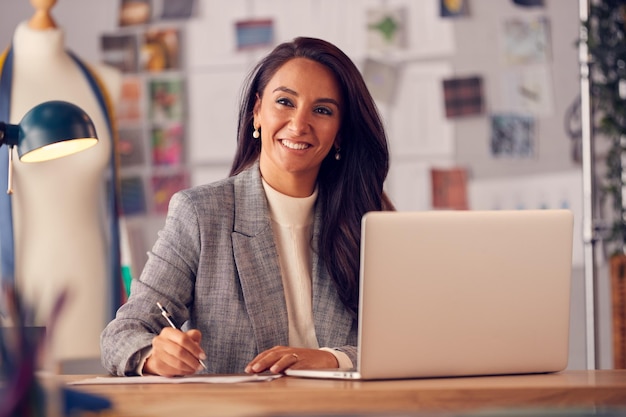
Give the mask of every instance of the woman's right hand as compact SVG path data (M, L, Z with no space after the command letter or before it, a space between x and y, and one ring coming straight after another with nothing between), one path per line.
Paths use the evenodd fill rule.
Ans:
M152 341L152 351L145 362L142 370L144 374L150 374L166 376L177 376L193 374L204 368L199 361L207 358L200 345L202 336L200 331L193 329L186 332L170 327L165 327L158 336L154 337Z

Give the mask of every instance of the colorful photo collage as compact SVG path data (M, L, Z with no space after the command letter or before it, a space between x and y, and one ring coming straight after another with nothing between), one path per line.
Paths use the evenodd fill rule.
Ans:
M188 175L185 171L184 160L185 147L186 87L181 56L181 28L175 25L154 27L149 25L159 20L192 18L195 8L195 1L167 0L154 1L120 0L119 26L127 26L116 33L104 34L101 38L102 62L119 70L122 75L122 84L119 100L115 105L118 139L117 144L120 172L121 208L124 215L165 214L172 193L189 186Z
M126 74L132 74L144 72L158 73L165 71L175 71L181 69L180 37L180 29L175 27L160 27L158 28L147 28L140 33L116 33L103 35L101 39L102 61Z
M118 23L120 27L150 24L161 21L187 19L191 18L195 15L197 6L197 0L121 0L119 8Z

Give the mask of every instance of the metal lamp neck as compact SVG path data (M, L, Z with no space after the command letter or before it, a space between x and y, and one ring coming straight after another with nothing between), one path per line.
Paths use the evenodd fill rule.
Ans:
M19 125L14 125L5 123L0 121L0 146L5 145L10 146L14 146L18 144L19 134Z

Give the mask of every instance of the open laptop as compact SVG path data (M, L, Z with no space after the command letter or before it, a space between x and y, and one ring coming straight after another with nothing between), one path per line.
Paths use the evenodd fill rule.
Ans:
M573 228L573 213L568 210L517 210L513 211L437 211L415 212L370 212L362 218L358 360L356 370L287 370L285 374L294 376L350 379L390 379L557 372L567 367L568 355Z

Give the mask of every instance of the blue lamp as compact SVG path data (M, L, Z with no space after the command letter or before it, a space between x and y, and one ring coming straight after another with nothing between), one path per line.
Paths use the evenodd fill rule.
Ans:
M18 125L14 125L0 122L0 146L5 144L10 147L17 146L19 159L23 162L40 162L58 158L82 151L96 144L98 140L93 123L87 114L79 107L69 102L56 100L41 103L31 109L22 119Z
M9 124L0 121L0 147L6 144L10 149L16 146L19 158L22 162L37 162L60 158L87 149L97 143L96 131L92 121L82 109L71 103L63 101L50 101L39 104L26 113L18 125ZM24 314L28 312L20 302L16 290L8 293L13 298L6 300L0 300L0 305L9 306L8 313L15 323L15 327L0 327L0 377L5 383L0 383L0 415L28 412L36 414L45 414L43 408L46 404L43 390L35 378L34 372L38 349L42 343L41 334L29 335L23 326ZM62 390L67 416L77 409L98 410L110 407L108 400L101 398L88 396L83 398L81 393ZM12 258L12 221L8 204L8 219L4 211L0 217L0 225L3 233L0 238L9 237L9 250L0 246L3 255L9 252ZM9 152L9 185L7 193L12 194L11 183L12 152ZM10 196L4 196L0 201L5 210L4 201L10 201ZM7 344L7 340L16 342Z

